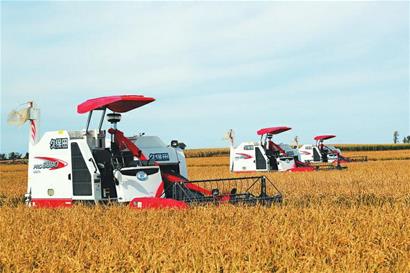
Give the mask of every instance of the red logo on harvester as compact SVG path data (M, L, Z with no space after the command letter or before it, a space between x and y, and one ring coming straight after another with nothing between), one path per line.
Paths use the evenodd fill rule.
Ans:
M244 153L236 153L238 159L249 159L253 158L252 156Z
M62 168L68 165L68 163L62 160L54 158L48 157L34 157L37 159L43 160L45 161L41 164L35 164L33 168L34 169L45 169L54 170Z

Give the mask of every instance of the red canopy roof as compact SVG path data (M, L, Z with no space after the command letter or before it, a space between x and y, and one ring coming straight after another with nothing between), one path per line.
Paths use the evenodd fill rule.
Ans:
M107 108L114 112L118 112L122 113L127 112L133 109L144 106L144 105L154 101L156 99L149 97L145 97L141 95L122 95L118 96L110 96L90 99L82 103L77 106L77 112L81 114L94 110L98 109Z
M330 139L336 137L336 135L320 135L315 137L314 136L314 140L319 141Z
M282 126L278 126L280 127L275 127L265 128L258 130L257 133L258 135L271 134L279 134L286 131L291 130L291 128L290 127Z

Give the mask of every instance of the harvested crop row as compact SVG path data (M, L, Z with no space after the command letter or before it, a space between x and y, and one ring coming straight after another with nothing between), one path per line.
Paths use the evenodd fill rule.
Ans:
M268 178L276 183L285 195L285 203L270 208L221 206L199 207L186 210L135 211L121 206L89 206L77 205L70 209L33 209L25 207L20 201L26 190L26 165L16 165L0 166L0 195L4 201L0 211L0 266L3 272L55 272L105 272L109 271L136 272L378 272L410 272L410 222L408 215L410 204L410 161L378 161L348 164L349 169L344 171L328 171L308 173L268 173ZM226 166L215 165L215 158L207 158L201 162L191 158L199 165L188 168L191 179L240 176L230 174Z

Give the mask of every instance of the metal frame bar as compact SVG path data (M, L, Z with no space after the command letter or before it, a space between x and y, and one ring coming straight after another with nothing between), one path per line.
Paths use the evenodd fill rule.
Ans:
M366 156L352 156L348 157L344 157L348 160L352 162L366 162L368 161L368 157Z
M92 110L90 111L87 119L86 128L86 135L88 132L89 128L93 112L96 110L101 110L103 111L100 119L99 125L98 129L100 133L101 131L104 120L107 108L106 107L104 108Z
M87 135L88 131L92 115L93 111L94 110L90 111L88 117L86 127L86 133Z
M241 177L227 178L215 179L197 180L190 180L187 182L185 183L193 183L210 182L228 181L235 180L253 179L259 179L265 176L250 176L248 177Z
M183 181L170 184L164 191L163 198L165 193L171 191L172 194L167 198L183 201L189 204L206 204L210 203L217 204L227 202L231 204L250 204L254 205L259 204L269 206L273 203L278 203L282 202L282 194L276 186L265 176L254 176L248 177L227 178L217 179L201 180ZM202 195L191 191L184 185L195 183L199 184L204 183L210 183L211 189L216 182L227 182L229 181L247 181L251 183L245 191L238 193L223 194L221 195ZM267 185L268 181L278 193L271 196L267 194ZM260 191L258 195L255 195L249 191L259 182L260 184ZM229 197L228 201L220 199L224 197ZM238 187L236 182L235 186Z
M106 109L108 108L104 108L103 111L100 121L99 126L99 131L100 133L103 123L106 112Z

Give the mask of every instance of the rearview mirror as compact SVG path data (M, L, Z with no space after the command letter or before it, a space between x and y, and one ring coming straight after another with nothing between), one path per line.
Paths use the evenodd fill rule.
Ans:
M186 148L186 144L185 144L181 142L182 143L179 143L178 147L183 150Z

